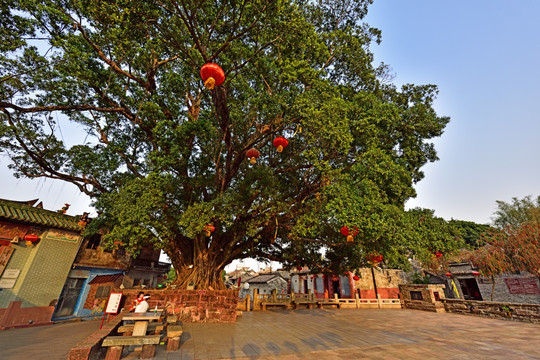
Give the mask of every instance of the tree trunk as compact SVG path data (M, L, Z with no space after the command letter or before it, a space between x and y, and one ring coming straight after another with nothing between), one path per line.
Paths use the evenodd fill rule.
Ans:
M174 283L178 289L192 289L203 290L207 289L220 290L227 289L221 275L223 268L220 254L213 252L209 249L203 248L191 256L187 259L182 257L171 258L172 264L176 272L177 277Z

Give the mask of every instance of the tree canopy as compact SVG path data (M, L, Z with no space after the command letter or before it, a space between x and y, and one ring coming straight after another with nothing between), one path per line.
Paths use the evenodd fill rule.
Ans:
M381 42L381 32L362 21L372 0L292 0L218 1L204 0L118 1L88 0L10 0L2 2L0 73L0 150L11 158L16 175L32 178L45 177L68 181L93 198L100 216L87 227L88 232L107 227L107 239L121 241L133 252L150 244L164 250L173 262L180 286L191 282L200 288L221 286L220 272L231 260L251 257L280 261L288 265L309 265L316 271L341 271L363 265L368 252L380 252L389 266L406 266L408 257L433 246L420 240L424 226L419 226L417 214L404 211L404 202L415 195L413 184L423 179L422 166L438 159L431 139L441 135L449 119L437 115L432 106L438 90L435 85L393 85L388 65L373 63L372 43ZM205 63L217 63L225 72L225 82L211 90L205 88L199 72ZM86 134L86 141L68 146L60 133L58 112ZM287 137L289 145L280 153L272 145L277 136ZM246 161L246 154L252 147L261 153L254 165ZM339 230L345 225L354 234L354 242L348 242ZM215 230L207 235L210 224Z
M534 199L531 194L521 199L513 197L511 202L496 201L498 207L494 215L493 220L494 226L500 229L518 228L522 225L535 223L536 224L540 224L540 196Z

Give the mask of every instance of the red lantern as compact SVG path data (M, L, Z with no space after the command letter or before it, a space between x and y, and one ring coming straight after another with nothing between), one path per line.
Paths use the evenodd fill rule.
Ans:
M206 233L207 238L208 237L210 236L213 231L214 233L215 227L211 224L207 224L204 229Z
M354 275L353 278L353 280L357 281L361 278L356 275Z
M250 158L250 162L252 165L256 163L256 159L260 156L260 152L256 149L255 148L251 148L246 152L246 156L249 160Z
M379 263L383 261L383 255L376 253L372 253L368 255L368 260L373 266L377 266L378 264Z
M300 271L304 268L302 266L298 266L297 269L297 271Z
M477 271L473 271L472 274L474 276L478 276L481 274Z
M343 226L340 230L341 234L347 237L347 242L353 242L354 240L354 236L356 236L357 235L359 231L357 227L350 229L346 226Z
M437 258L441 258L443 254L439 251L438 250L435 254L436 259Z
M224 72L220 66L214 63L207 63L202 67L200 72L201 76L205 83L204 84L208 89L213 90L214 86L218 86L222 84L225 80L225 76Z
M288 145L288 140L285 138L280 136L280 137L275 138L273 141L273 146L276 147L278 152L282 152L284 148Z
M452 273L448 272L447 271L445 275L450 278L452 277Z
M24 239L26 241L26 245L28 245L28 246L33 244L39 240L39 237L37 235L33 234L29 234L25 236Z

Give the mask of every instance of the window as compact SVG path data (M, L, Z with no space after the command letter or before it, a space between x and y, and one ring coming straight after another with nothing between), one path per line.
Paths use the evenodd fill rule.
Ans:
M86 248L91 249L95 249L100 245L101 239L101 235L99 234L94 234L96 235L92 235L88 240L88 242Z
M438 301L440 301L440 297L439 292L433 292L435 300Z
M420 291L410 291L410 294L411 300L423 300L422 292Z
M108 297L111 290L111 286L99 286L97 289L96 293L95 298L101 298Z

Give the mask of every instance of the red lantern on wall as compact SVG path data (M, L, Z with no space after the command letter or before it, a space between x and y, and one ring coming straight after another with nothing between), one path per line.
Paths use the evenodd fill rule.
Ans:
M26 241L26 245L30 246L37 242L39 239L39 237L37 235L33 234L29 234L25 236L24 239Z
M282 152L284 148L288 145L288 141L286 138L279 136L281 137L276 137L273 141L273 146L276 147L278 152Z
M357 281L361 278L356 275L354 275L353 278L353 280Z
M367 258L368 258L368 262L372 264L372 266L376 266L381 262L383 261L383 255L382 255L375 252L370 254L369 254Z
M255 164L256 163L256 159L260 156L260 152L256 149L255 148L251 148L246 152L246 156L250 161L251 164Z
M214 233L215 227L211 224L207 224L204 229L206 233L207 238L208 237L210 236L213 231Z
M353 242L354 240L354 236L356 236L357 235L359 231L357 227L350 229L346 226L343 226L340 230L341 234L347 237L347 242Z
M204 81L204 86L211 90L214 86L218 86L222 84L225 80L225 76L224 72L220 66L214 63L207 63L202 67L200 72L201 76Z

